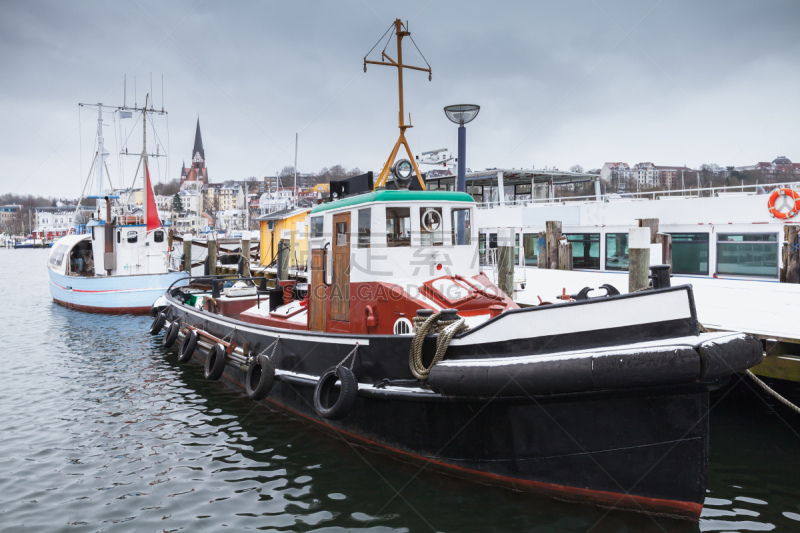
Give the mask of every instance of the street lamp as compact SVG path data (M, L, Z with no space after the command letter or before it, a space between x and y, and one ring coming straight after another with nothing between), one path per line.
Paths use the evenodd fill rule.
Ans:
M466 192L465 172L466 131L465 124L470 122L476 118L481 107L477 105L463 104L461 105L453 105L444 107L444 111L449 120L459 125L458 132L457 179L456 186L456 190L460 192ZM456 245L466 245L467 227L466 229L465 211L459 210L457 214L456 226Z
M476 118L481 107L477 105L463 104L461 105L453 105L444 107L444 111L449 120L459 125L458 134L458 150L457 185L456 190L462 192L466 192L465 181L465 161L466 139L466 131L465 124L470 122Z

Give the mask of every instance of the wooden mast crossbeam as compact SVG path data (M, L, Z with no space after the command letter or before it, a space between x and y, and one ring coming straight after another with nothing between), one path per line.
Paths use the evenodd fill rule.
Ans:
M388 178L391 167L394 162L401 145L404 146L422 189L426 189L425 185L420 172L405 136L405 130L414 126L404 123L403 78L403 68L425 72L428 72L430 81L432 72L430 67L426 68L402 64L402 38L410 35L409 31L403 29L403 25L400 19L396 19L394 23L397 42L397 62L384 51L382 55L389 62L368 60L364 57L364 68L366 72L366 65L370 64L395 67L398 71L399 105L399 124L400 134L374 186L376 188L384 186Z

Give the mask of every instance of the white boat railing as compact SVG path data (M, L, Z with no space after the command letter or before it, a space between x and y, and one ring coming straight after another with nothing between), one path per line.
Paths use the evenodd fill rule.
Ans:
M604 194L599 198L595 195L575 196L533 199L515 200L508 199L503 202L497 199L477 204L478 209L490 209L500 207L525 207L541 205L561 205L576 202L610 202L632 200L655 200L675 198L706 198L730 195L745 195L768 194L779 188L788 188L800 191L800 181L769 184L763 184L728 186L720 186L701 188L615 193Z

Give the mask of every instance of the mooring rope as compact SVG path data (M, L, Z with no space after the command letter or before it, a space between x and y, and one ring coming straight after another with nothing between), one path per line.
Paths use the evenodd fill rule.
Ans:
M468 329L464 318L460 317L456 320L446 321L440 321L441 312L434 314L427 318L421 317L414 317L415 333L412 343L409 358L409 367L415 377L420 380L427 380L433 366L443 359L451 341L455 335ZM425 338L431 329L438 334L436 352L430 365L426 368L422 361L422 346Z
M782 396L760 379L753 373L749 370L745 370L746 374L751 378L763 389L769 394L782 403L800 415L800 407L794 404L784 397Z

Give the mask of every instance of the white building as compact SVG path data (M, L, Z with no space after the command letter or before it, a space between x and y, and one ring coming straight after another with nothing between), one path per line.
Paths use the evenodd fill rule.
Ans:
M219 229L227 231L242 230L246 229L246 211L243 209L230 209L217 212L217 226Z
M603 180L610 182L613 177L616 177L622 179L629 179L633 177L633 173L629 165L623 162L606 162L601 169L600 175Z

